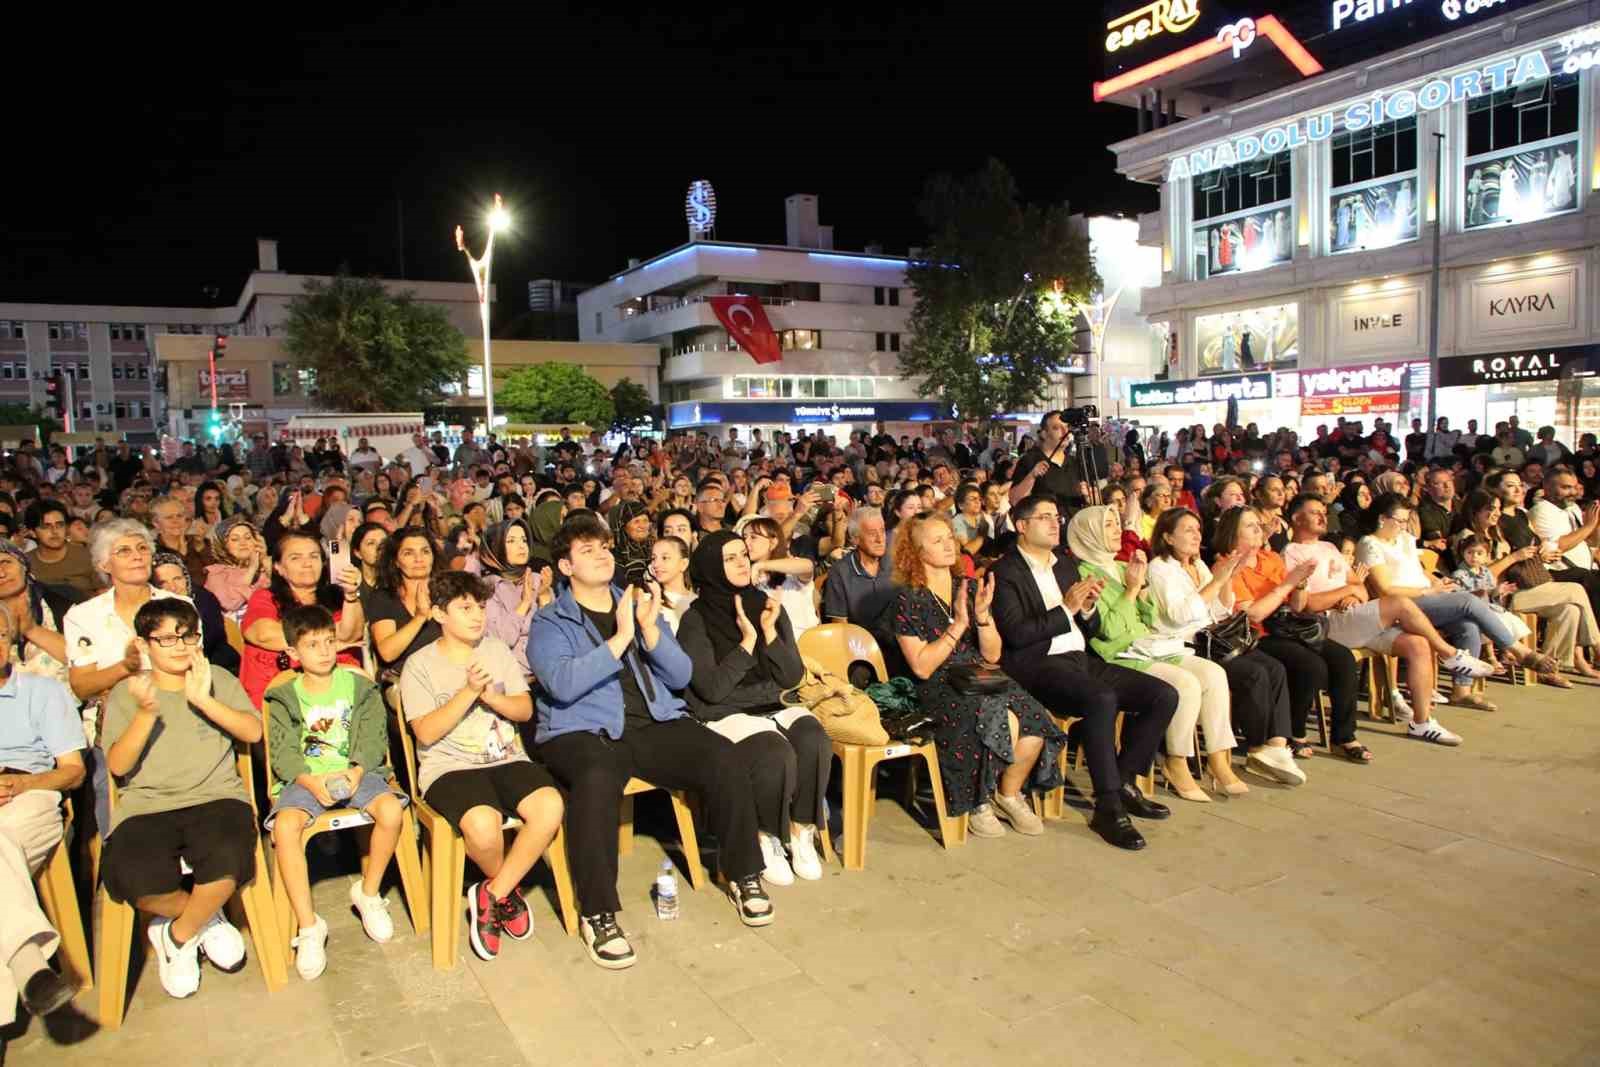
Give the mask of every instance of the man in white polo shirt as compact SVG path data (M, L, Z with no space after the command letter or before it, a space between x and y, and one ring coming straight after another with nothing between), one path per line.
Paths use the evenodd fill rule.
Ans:
M1595 547L1600 547L1600 502L1591 502L1586 512L1580 510L1577 502L1582 496L1582 487L1571 467L1555 466L1545 474L1543 498L1529 510L1529 525L1546 550L1546 565L1553 579L1581 584L1588 593L1592 605L1600 611L1600 570L1596 569Z

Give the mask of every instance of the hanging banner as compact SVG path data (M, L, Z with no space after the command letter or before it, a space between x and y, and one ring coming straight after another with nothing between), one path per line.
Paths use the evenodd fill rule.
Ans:
M220 369L216 372L217 394L219 400L249 400L251 395L248 369ZM211 387L211 371L207 368L200 368L197 373L198 377L197 383L204 399L208 399Z
M759 364L778 362L783 358L780 342L767 317L758 297L749 295L733 296L714 296L709 299L713 312L727 330L731 338Z

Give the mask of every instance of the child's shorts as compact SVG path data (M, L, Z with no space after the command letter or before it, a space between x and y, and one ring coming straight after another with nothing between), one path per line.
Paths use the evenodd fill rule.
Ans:
M266 829L271 830L279 813L287 809L299 810L307 813L313 820L328 810L347 809L353 811L363 811L377 799L385 794L395 795L403 804L409 803L409 797L390 788L389 784L380 777L364 773L352 796L330 808L324 807L309 789L296 783L289 783L283 788L265 822Z
M515 816L518 804L526 797L541 788L557 788L553 778L543 765L524 759L490 766L454 771L444 774L430 784L423 798L430 806L453 825L459 827L461 819L472 807L485 806L494 808L507 816Z
M231 878L240 886L249 883L255 875L255 849L258 839L254 810L244 800L222 799L180 809L131 817L118 825L106 842L102 861L102 880L113 900L126 903L179 890L184 884L180 861L190 865L196 885Z

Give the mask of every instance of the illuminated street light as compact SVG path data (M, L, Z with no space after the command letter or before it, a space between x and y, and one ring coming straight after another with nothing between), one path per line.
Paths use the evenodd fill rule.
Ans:
M456 247L466 256L479 298L483 345L483 380L486 420L486 435L495 432L490 330L490 272L495 234L509 229L511 222L509 212L505 209L501 196L497 192L486 218L489 233L483 256L475 258L466 248L462 226L455 227Z

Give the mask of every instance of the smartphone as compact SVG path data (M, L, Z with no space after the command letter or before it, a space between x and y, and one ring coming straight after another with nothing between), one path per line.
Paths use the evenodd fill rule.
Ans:
M336 539L329 542L330 576L336 580L343 568L351 566L351 561L349 543Z
M834 501L835 490L833 486L828 484L821 484L814 487L812 491L817 497L820 503L826 504L830 504Z

